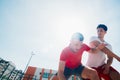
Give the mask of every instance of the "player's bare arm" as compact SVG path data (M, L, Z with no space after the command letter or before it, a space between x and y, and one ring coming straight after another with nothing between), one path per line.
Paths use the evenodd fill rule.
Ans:
M100 47L96 50L100 50L107 54L109 57L113 57L116 58L120 63L120 57L118 56L106 47L99 49ZM101 44L100 43L99 41L92 41L90 44L90 46L94 46L93 45L97 47Z
M59 64L58 74L59 76L59 80L66 80L64 76L64 74L65 62L64 61L60 61Z

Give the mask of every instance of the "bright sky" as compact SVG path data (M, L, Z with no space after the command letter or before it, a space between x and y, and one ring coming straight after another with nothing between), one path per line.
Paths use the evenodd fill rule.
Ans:
M112 45L113 50L119 57L120 55L120 37L118 37L120 33L119 31L120 29L120 0L0 0L0 57L6 60L11 61L15 64L17 69L22 70L24 70L27 63L30 57L32 52L37 55L33 56L31 61L29 65L38 67L43 68L53 69L57 70L58 68L59 57L62 50L65 47L69 44L69 42L71 35L75 32L80 32L84 35L85 39L85 41L84 42L88 44L89 40L90 37L96 35L96 28L98 24L103 23L107 25L109 29L105 39L108 42ZM120 72L120 62L114 59L112 66ZM83 56L83 63L84 65L87 59L87 54L86 52Z

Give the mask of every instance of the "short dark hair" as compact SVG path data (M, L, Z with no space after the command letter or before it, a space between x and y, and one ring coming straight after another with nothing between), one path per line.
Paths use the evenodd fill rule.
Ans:
M106 32L108 30L107 26L103 24L99 24L97 27L97 29L99 28L103 28Z
M83 41L84 39L84 37L81 33L77 32L73 34L71 39L78 39L79 41Z

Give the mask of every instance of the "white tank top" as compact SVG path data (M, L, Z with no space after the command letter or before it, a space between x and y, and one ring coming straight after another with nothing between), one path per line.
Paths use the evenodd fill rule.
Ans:
M91 54L93 53L88 53L88 59L86 65L90 67L98 67L104 64L106 60L106 56L105 53L104 53L101 51L97 52L99 53L95 53ZM104 43L97 37L91 37L90 42L94 41L95 40L99 41L100 43ZM111 45L104 41L105 44L107 44L106 47L111 50L112 50L112 49Z

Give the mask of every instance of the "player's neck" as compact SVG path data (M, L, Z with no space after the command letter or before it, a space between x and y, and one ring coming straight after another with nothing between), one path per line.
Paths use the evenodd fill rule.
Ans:
M69 45L70 50L74 53L76 53L72 48L72 47L73 46Z
M103 42L104 42L104 37L97 37Z

